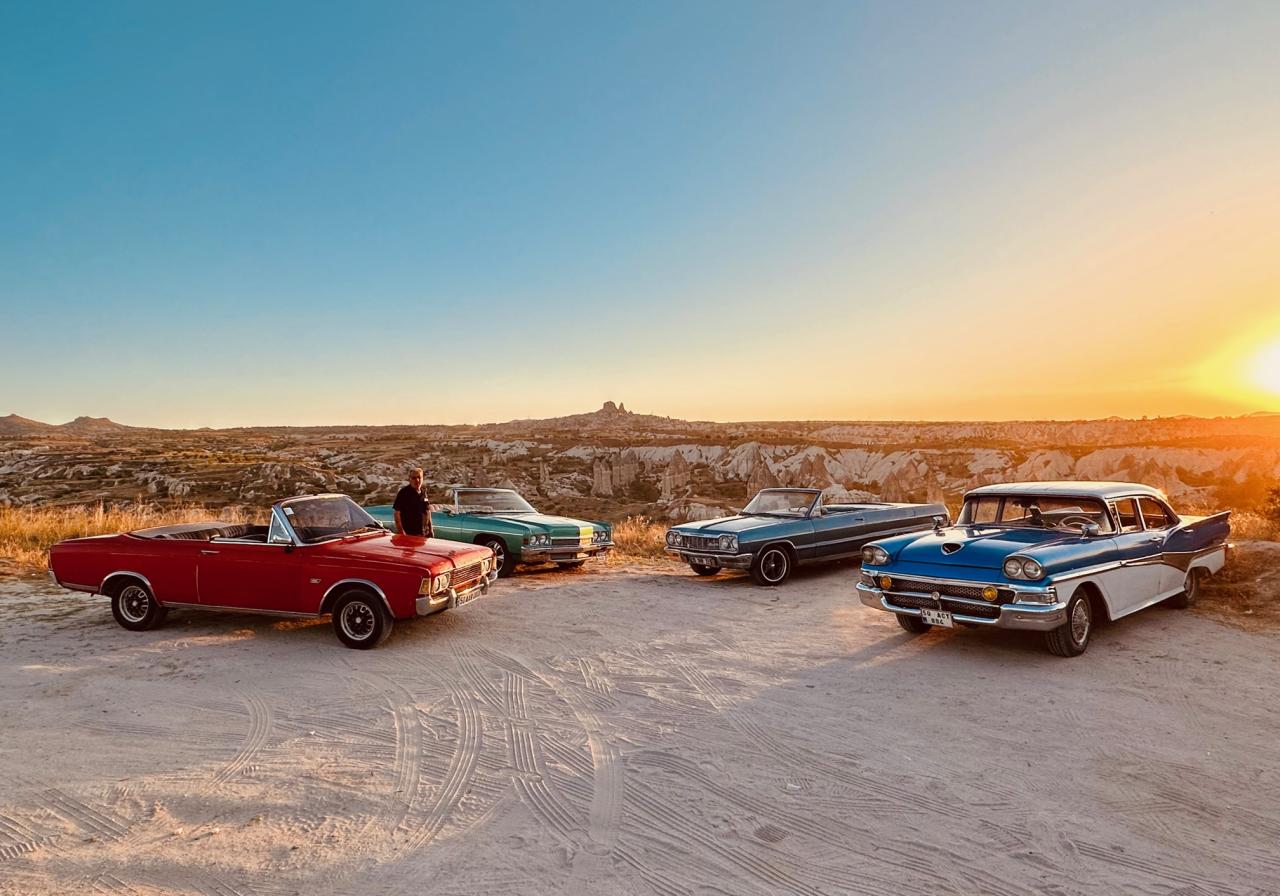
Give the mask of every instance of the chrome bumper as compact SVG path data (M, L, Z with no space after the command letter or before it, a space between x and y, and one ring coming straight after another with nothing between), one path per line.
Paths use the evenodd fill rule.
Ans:
M612 542L595 542L584 546L571 546L525 547L521 549L520 560L525 563L539 563L582 560L605 554L614 546Z
M451 588L442 594L431 596L421 596L416 598L415 607L418 616L428 615L447 608L451 608L486 594L491 585L499 577L496 569L482 576L466 588L460 590Z
M993 618L952 612L952 617L955 621L977 625L1011 629L1046 631L1055 629L1066 623L1066 602L1047 604L1015 603L1001 605L999 617ZM920 609L891 605L892 592L886 592L882 589L859 582L856 586L860 599L866 606L901 615L920 616ZM929 598L930 595L913 592L901 592L912 596ZM956 598L945 598L954 603L964 603Z
M700 560L702 565L716 568L745 569L750 568L754 555L750 553L732 555L710 552L666 547L664 551L691 565Z

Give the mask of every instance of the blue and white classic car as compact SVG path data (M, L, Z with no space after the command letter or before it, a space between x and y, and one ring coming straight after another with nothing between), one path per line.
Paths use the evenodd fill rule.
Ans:
M865 543L890 534L924 531L937 521L946 522L946 506L939 504L894 504L888 503L826 504L821 489L771 488L760 490L741 512L734 516L684 524L671 528L666 535L666 552L688 563L697 575L712 576L724 569L747 569L760 585L779 585L785 582L798 563L856 557Z
M901 627L914 634L959 623L1043 631L1049 651L1060 656L1076 656L1086 651L1096 621L1117 619L1164 600L1183 608L1195 602L1203 578L1223 568L1229 551L1229 511L1206 517L1180 517L1159 490L1139 484L1104 482L1042 482L983 486L968 493L956 525L921 534L879 540L864 547L858 593L864 604L896 614Z

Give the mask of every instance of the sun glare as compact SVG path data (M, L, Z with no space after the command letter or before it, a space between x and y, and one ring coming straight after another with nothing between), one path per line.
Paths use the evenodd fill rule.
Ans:
M1251 379L1256 386L1273 393L1280 394L1280 340L1260 350L1251 363Z

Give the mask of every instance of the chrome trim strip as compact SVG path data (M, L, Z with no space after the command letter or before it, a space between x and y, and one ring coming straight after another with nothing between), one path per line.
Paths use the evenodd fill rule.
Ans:
M1055 583L1069 581L1086 576L1097 575L1120 568L1123 565L1121 561L1108 561L1108 562L1079 570L1073 571L1061 576L1053 575L1046 577Z
M156 599L160 604L166 605L164 601L161 601L155 590L147 578L141 574L130 570L120 570L108 574L103 580L96 593L105 593L105 589L108 581L119 576L132 576L141 580L146 586L150 592L152 597Z
M1053 590L1053 585L1042 585L1023 580L1002 583L991 581L955 580L923 575L916 575L907 573L895 574L891 572L873 572L864 566L862 570L865 574L875 577L886 575L892 578L898 578L966 587L984 588L988 585L1008 590L1019 591L1045 592Z
M253 615L260 615L277 617L300 618L318 618L318 614L312 614L303 612L287 611L264 610L242 607L238 607L192 603L184 603L168 602L163 605L172 608L208 610L214 612L241 613Z
M348 578L337 581L328 588L323 595L315 615L323 615L323 608L330 594L343 585L363 585L373 590L381 599L388 612L394 615L384 591L377 585L369 580L363 579Z
M101 593L97 586L85 585L67 582L58 582L59 586L65 589L78 591L93 594L97 594Z

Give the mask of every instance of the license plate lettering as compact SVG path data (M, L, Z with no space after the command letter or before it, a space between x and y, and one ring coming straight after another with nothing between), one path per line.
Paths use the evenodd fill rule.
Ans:
M928 624L943 627L954 627L952 614L949 612L924 608L921 611L921 620Z

